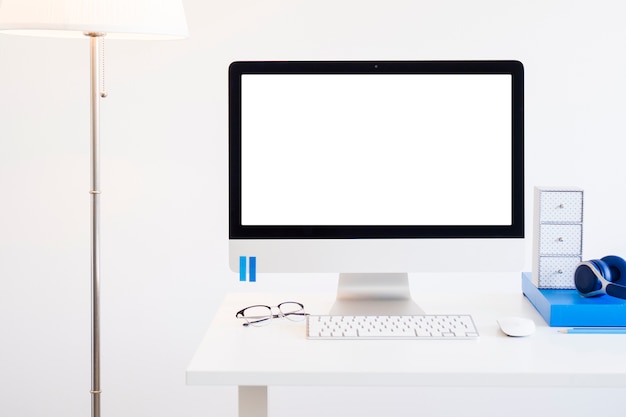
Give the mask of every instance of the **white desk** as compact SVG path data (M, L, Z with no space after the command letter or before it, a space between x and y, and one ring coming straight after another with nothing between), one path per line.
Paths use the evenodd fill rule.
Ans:
M601 387L626 388L626 335L582 335L562 334L547 325L520 291L503 294L486 293L449 295L415 294L416 301L429 313L471 313L480 332L480 340L386 341L338 341L306 340L304 323L294 323L281 318L264 327L254 328L244 327L234 316L239 309L254 304L275 305L283 301L298 301L303 303L307 311L314 314L324 314L329 310L333 300L332 294L283 295L251 293L230 294L224 301L187 369L187 385L230 385L239 387L239 417L267 416L267 386L358 386L479 387ZM518 315L533 318L537 325L536 334L526 338L509 338L499 331L495 319L505 315Z

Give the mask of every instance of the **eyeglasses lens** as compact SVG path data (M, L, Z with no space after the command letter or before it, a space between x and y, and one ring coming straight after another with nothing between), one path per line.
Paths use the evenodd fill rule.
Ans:
M302 305L298 303L292 302L285 302L278 306L280 310L284 317L292 321L303 321L305 318L304 310Z
M253 306L244 310L243 316L248 323L253 326L262 326L266 325L270 323L272 318L272 314L271 309L267 306Z

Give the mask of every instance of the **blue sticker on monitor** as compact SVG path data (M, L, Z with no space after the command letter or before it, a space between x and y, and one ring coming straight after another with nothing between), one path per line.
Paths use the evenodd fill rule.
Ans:
M251 256L249 259L249 282L256 282L256 257Z
M244 256L240 256L239 268L240 280L240 281L245 282L246 280L246 257Z

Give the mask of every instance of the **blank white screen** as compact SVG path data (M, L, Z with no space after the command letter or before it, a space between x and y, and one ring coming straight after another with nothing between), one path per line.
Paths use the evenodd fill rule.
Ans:
M512 152L511 147L511 76L506 74L349 74L244 74L242 78L242 192L242 225L511 225Z

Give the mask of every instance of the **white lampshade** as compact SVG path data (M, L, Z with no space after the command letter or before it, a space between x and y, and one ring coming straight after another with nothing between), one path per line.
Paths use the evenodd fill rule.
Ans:
M37 36L76 37L91 32L105 33L107 38L142 39L172 39L188 37L188 32L182 0L0 0L0 31L6 33Z

